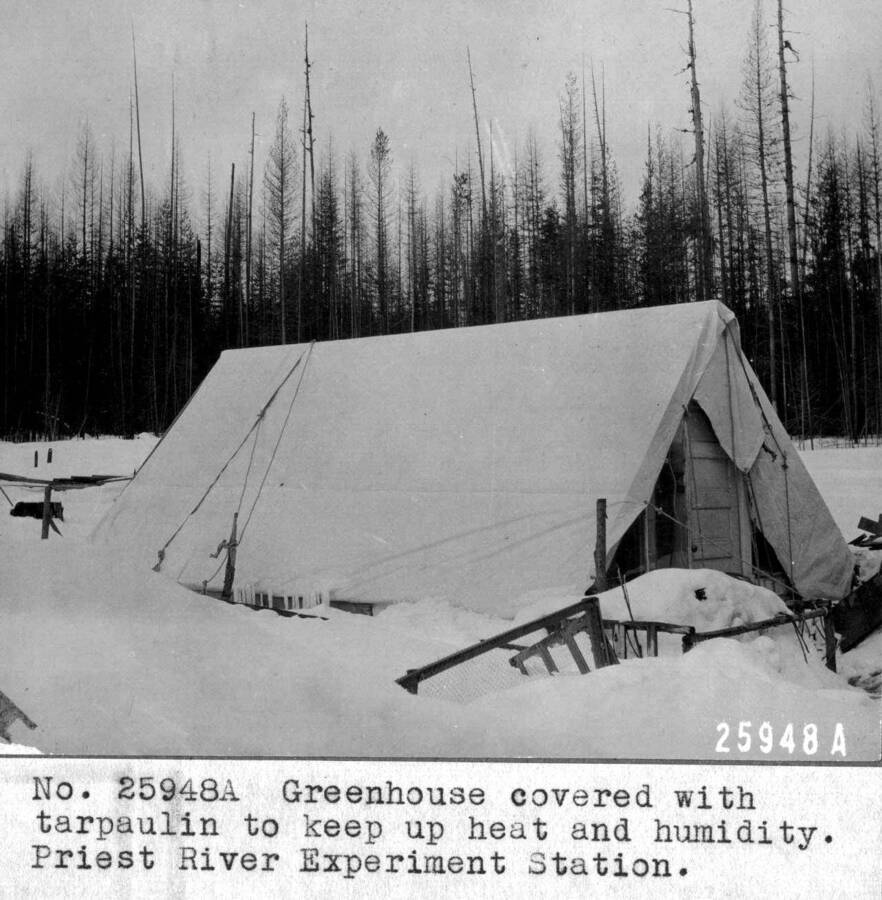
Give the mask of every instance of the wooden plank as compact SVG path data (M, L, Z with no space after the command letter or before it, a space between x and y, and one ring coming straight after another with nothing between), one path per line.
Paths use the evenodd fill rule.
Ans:
M563 621L585 611L588 600L598 601L594 598L584 598L578 602L560 610L499 634L444 657L417 670L413 670L395 681L410 691L410 683L417 684L421 681L506 644L526 635L543 629L549 624Z
M858 528L861 530L877 536L882 536L882 517L881 515L878 522L862 516L859 521Z
M827 612L822 609L811 610L801 614L788 615L783 613L771 618L757 622L713 631L693 633L689 638L690 648L696 644L719 637L733 637L747 633L790 624L798 621L824 617ZM684 640L684 648L687 641Z
M647 630L651 626L660 632L685 635L696 631L693 627L678 624L647 620L625 620L603 619L603 624L606 628L617 626L639 630Z
M547 644L543 641L536 645L538 652L550 674L557 673L559 670L548 648Z
M567 634L565 638L565 642L576 664L580 674L587 674L590 669L580 649L577 644L573 635Z
M68 487L74 487L97 486L110 481L130 481L132 476L108 475L74 476L49 479L43 479L0 472L0 481L10 483L32 486L39 486L52 485L57 491Z
M751 632L792 623L796 618L782 613L772 618L753 623L728 628L705 632L696 632L693 636L693 644L702 642L719 637L732 637Z
M356 601L337 599L329 600L329 607L354 614L373 616L374 604L370 602L362 601Z

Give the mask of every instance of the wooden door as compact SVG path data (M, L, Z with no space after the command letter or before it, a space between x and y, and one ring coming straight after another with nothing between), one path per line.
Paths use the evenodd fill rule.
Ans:
M695 568L709 568L745 575L750 575L750 567L743 561L750 558L749 521L745 491L740 474L717 440L707 418L699 408L692 404L686 417L687 485L691 566Z

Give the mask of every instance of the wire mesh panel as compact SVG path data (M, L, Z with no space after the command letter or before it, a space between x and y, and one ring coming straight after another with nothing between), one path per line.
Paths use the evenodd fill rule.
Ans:
M507 689L522 683L523 675L509 664L512 652L500 649L494 649L482 655L465 661L421 682L419 686L419 693L426 696L466 703L484 695ZM539 663L537 670L542 667Z

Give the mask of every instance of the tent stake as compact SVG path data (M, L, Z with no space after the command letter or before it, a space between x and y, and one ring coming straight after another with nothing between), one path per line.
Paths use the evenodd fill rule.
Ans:
M221 596L222 600L232 601L232 591L235 572L237 537L237 529L238 511L233 515L233 523L227 549L227 555L223 589Z

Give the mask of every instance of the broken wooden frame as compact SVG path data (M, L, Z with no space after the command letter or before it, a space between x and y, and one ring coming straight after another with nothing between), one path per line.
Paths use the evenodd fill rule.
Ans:
M585 633L589 636L595 670L619 662L614 646L618 635L622 636L623 658L627 658L627 636L633 636L640 651L634 655L644 655L637 635L643 632L647 657L658 657L658 634L663 633L681 635L684 654L698 644L715 638L734 637L744 634L792 624L802 639L799 627L813 620L822 620L825 650L825 663L830 670L836 671L836 642L830 603L789 614L782 613L762 621L700 633L692 626L655 621L601 619L598 598L590 595L575 604L470 646L418 669L410 670L396 682L410 692L416 694L420 683L493 650L499 649L516 651L508 663L525 675L531 675L526 664L533 659L541 661L550 676L561 670L550 652L555 647L564 646L568 649L580 673L585 675L592 669L575 640L576 634ZM546 630L546 636L527 646L513 642L539 630Z
M643 632L646 650L645 656L653 657L658 656L658 633L678 634L683 636L684 642L687 637L692 637L695 633L695 627L655 621L603 619L603 625L618 655L623 659L628 658L629 637L636 657L643 657L643 647L640 643L638 634ZM618 647L623 648L620 654Z
M693 627L660 622L616 620L603 619L604 628L610 633L615 647L621 643L624 649L621 658L627 658L627 635L641 632L645 633L646 656L654 657L658 655L658 633L682 634L682 648L684 653L690 651L695 645L716 638L729 638L752 632L793 624L797 629L814 620L821 620L825 650L825 663L832 671L836 671L835 652L837 646L830 603L813 608L801 610L790 614L781 613L765 620L711 631L699 632ZM637 638L635 642L642 652L642 647ZM616 631L622 636L620 641Z
M566 646L575 662L580 674L585 674L591 670L575 639L577 634L584 633L588 636L593 656L594 668L600 668L618 663L615 653L605 637L599 609L599 600L595 597L587 597L585 601L585 612L577 618L562 622L558 628L549 631L548 636L520 651L508 661L524 675L529 674L525 663L531 658L540 657L550 675L560 670L552 657L550 650L556 646Z
M808 609L791 614L781 613L771 618L757 622L706 632L696 632L683 638L683 647L684 653L692 649L696 644L720 637L735 637L742 634L787 625L792 625L798 630L799 625L815 619L823 619L825 651L825 665L832 671L836 672L836 640L830 606L826 605L815 609Z
M605 642L603 640L598 597L589 596L572 605L472 645L420 668L410 670L395 682L416 695L420 683L450 669L497 649L510 650L520 653L531 649L513 642L534 632L546 630L550 636L571 622L598 636L598 640L591 639L595 658L595 666L609 665ZM602 647L603 651L598 655L597 647ZM580 653L584 665L584 656Z

